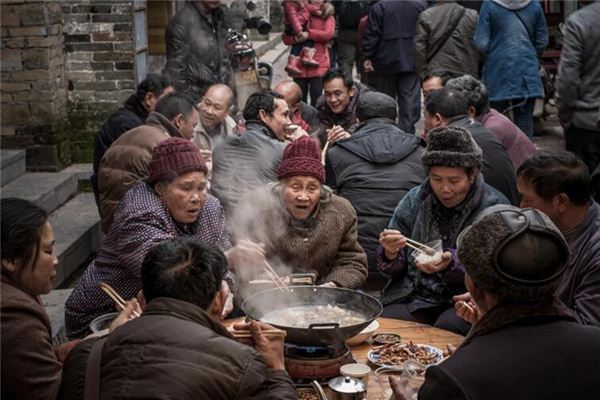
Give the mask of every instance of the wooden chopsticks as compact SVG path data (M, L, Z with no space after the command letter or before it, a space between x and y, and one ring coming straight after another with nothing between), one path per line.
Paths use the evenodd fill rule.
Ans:
M102 281L99 285L102 290L122 309L125 309L127 302L109 285L103 282ZM136 311L134 309L133 313L135 317L139 317L141 315Z
M407 244L408 247L413 248L413 249L418 251L427 253L430 255L436 254L434 253L438 252L433 248L409 238L406 238Z
M291 292L287 285L283 280L276 272L269 263L265 259L264 263L265 265L264 270L270 278L275 284L280 291L285 292L283 291Z
M251 331L247 330L229 330L230 333L236 338L252 338L252 334ZM286 336L286 331L276 329L273 329L269 330L262 330L262 332L265 336L270 337Z

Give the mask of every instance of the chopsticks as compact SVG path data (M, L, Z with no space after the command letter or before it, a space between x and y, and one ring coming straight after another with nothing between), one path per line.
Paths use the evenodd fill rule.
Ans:
M265 265L264 270L277 287L279 289L283 292L285 291L290 292L291 292L287 285L283 280L276 272L269 263L265 259L264 264Z
M103 282L102 281L99 285L102 290L122 309L125 309L127 302L109 285ZM135 317L139 317L141 315L136 311L134 309L133 314Z
M323 165L325 165L326 155L326 153L328 149L330 142L331 141L327 140L324 147L322 151L322 155L321 160Z
M433 248L409 238L406 238L407 244L408 247L413 248L413 249L418 251L425 252L431 255L435 254L437 251Z
M236 338L252 338L252 334L251 331L247 330L229 330L230 333ZM286 336L286 331L275 329L272 329L268 330L263 330L261 331L265 336L270 337Z

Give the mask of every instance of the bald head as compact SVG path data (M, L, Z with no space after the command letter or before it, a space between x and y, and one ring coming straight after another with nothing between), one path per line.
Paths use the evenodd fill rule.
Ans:
M199 105L201 122L204 127L209 129L213 129L224 121L228 114L232 105L234 97L234 93L229 86L222 84L214 84L209 87L202 99Z
M298 105L302 98L303 93L299 85L293 81L290 80L281 82L273 89L275 93L282 95L287 103L291 111L295 111Z

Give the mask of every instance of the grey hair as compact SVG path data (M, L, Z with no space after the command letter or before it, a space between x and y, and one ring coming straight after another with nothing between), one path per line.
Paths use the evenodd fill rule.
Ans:
M488 112L490 108L489 97L489 92L484 83L469 75L465 75L451 79L446 83L446 87L454 89L463 93L468 98L468 105L475 108L476 117Z
M333 191L328 185L320 184L320 195L319 204L325 204L330 202L333 195ZM283 187L283 181L278 181L273 183L268 184L271 191L280 195L282 191Z

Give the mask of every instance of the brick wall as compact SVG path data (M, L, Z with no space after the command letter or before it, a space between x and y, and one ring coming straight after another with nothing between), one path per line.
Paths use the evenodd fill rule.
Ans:
M93 149L93 139L107 116L120 106L135 88L135 81L133 43L132 1L85 1L71 2L62 2L62 9L64 21L65 77L67 83L69 107L69 118L71 125L71 153L74 162L88 162L92 159Z
M70 161L70 155L68 141L65 135L66 97L62 48L62 16L60 3L43 1L8 1L1 2L1 79L0 94L1 146L5 148L27 148L27 157L30 169L56 169Z

